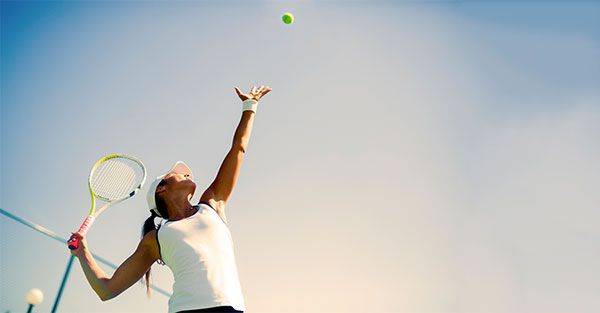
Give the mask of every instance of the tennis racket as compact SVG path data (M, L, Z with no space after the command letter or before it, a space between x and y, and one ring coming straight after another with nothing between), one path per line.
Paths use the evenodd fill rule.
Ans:
M146 170L144 165L139 159L132 156L121 154L111 154L100 159L93 166L89 175L88 183L92 201L91 209L89 214L82 224L77 233L84 237L96 218L105 210L110 207L134 196L142 187L146 179ZM79 245L79 237L74 237L68 241L68 245L71 250L77 249ZM106 202L106 204L96 210L96 199Z

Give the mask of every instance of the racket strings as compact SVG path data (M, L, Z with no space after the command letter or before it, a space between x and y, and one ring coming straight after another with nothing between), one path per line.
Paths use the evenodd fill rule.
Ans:
M138 186L142 179L142 170L138 164L132 161L124 159L114 158L115 159L110 159L100 164L91 177L91 187L95 194L108 200L114 200L124 198L134 190Z
M128 190L132 188L134 183L135 176L135 172L130 169L129 167L125 166L113 166L115 179L118 180L118 183L109 185L116 188L108 190L107 191L114 191L114 196L119 198L125 196L128 192ZM114 164L120 164L115 162Z

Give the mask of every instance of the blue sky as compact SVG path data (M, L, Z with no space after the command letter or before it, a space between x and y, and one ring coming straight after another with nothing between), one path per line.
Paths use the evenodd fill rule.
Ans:
M194 201L211 181L228 149L241 114L241 105L232 88L266 84L274 89L259 105L245 162L227 213L234 239L239 272L249 312L441 312L597 312L600 306L596 291L600 289L600 234L598 230L600 170L600 3L591 1L311 1L205 2L187 1L35 2L1 2L1 100L0 207L65 235L77 228L90 208L86 180L90 166L102 155L116 152L136 155L146 163L151 177L160 175L179 159L189 163L199 186ZM47 297L36 311L49 312L69 256L65 247L3 217L0 221L0 312L25 310L24 294L31 288L40 288ZM92 251L119 264L135 249L143 220L148 216L144 198L139 196L106 212L95 224L88 239ZM142 285L135 285L119 297L104 303L97 299L76 263L60 305L61 312L166 312L167 299L158 294L147 300ZM173 280L167 268L155 265L153 283L169 291ZM293 25L284 25L279 18L288 10L297 17Z

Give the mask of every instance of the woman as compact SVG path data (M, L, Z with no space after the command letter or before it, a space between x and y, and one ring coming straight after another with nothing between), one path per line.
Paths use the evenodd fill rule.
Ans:
M253 86L247 94L241 92L239 88L235 87L236 93L243 102L243 114L235 133L232 146L225 158L215 179L202 195L198 204L194 206L190 202L196 188L191 171L182 161L178 162L164 175L158 177L150 186L147 199L151 214L144 224L142 238L135 252L117 268L111 278L98 267L88 248L85 238L75 233L71 237L81 237L79 248L71 251L79 260L86 277L92 288L103 301L116 297L145 275L148 293L151 264L155 262L165 263L172 271L174 278L173 293L169 301L169 313L214 312L243 312L245 307L234 258L234 249L225 214L225 206L230 197L235 185L249 140L258 101L272 89L261 85L260 89ZM167 220L157 229L154 221L155 216Z

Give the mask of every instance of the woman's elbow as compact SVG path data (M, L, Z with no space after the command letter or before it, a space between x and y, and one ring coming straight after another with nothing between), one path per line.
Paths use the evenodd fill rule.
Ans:
M98 295L99 297L103 302L111 299L115 297L116 296L115 294L107 293L103 293Z
M119 293L112 291L109 289L105 289L107 290L103 290L97 294L102 301L107 301L119 295Z

